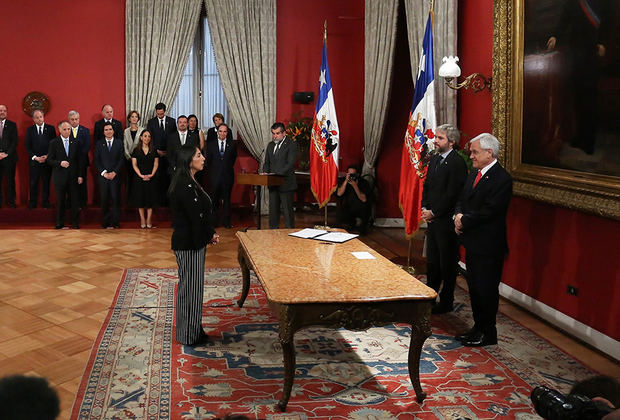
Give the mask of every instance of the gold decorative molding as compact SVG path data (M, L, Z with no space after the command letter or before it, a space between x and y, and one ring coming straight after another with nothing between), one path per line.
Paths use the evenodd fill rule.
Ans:
M599 216L620 220L620 177L600 175L571 170L557 169L523 163L521 158L523 106L524 0L494 0L493 59L492 124L494 134L502 145L500 152L500 160L514 178L514 193L519 196L593 214Z

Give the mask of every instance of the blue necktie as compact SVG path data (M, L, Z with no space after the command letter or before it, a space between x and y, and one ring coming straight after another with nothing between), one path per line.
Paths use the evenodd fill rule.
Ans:
M224 142L220 142L221 145L220 150L220 154L222 158L225 152L225 144Z
M108 152L109 151L111 151L112 143L112 141L107 141Z
M69 143L68 139L66 140L64 140L64 145L65 151L67 156L69 156Z

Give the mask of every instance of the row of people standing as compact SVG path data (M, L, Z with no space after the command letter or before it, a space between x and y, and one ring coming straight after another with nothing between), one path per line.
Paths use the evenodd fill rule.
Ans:
M221 209L219 223L230 228L230 197L234 181L234 166L237 155L236 147L232 139L232 135L221 114L216 114L213 119L216 126L208 131L206 137L200 128L198 118L193 114L189 116L181 115L176 120L166 115L166 104L158 103L155 107L155 116L147 122L146 128L140 125L140 114L136 111L130 111L127 117L128 126L120 136L121 122L114 119L112 106L105 105L102 110L103 117L102 124L112 124L114 138L122 138L124 156L130 164L128 175L129 204L139 209L141 227L152 228L152 209L159 205L167 205L167 190L172 176L175 171L178 152L182 146L187 145L197 148L206 154L208 167L214 168L209 170L210 190L214 198L214 212ZM115 210L111 222L113 226L117 226L115 214L119 206L119 188L116 187L117 195L112 199ZM99 131L96 123L95 128L95 142ZM104 201L102 195L102 211L105 212ZM104 217L103 227L109 224ZM202 173L197 175L198 179L202 179Z
M217 128L223 124L224 132L224 154L220 153L221 146L211 152L209 160L217 170L217 176L210 176L211 188L221 199L223 212L220 223L230 227L230 194L234 180L233 169L237 154L230 130L225 126L223 115L217 113L213 119L216 126L208 130L206 135L199 127L198 119L195 115L181 116L176 120L166 115L166 107L162 102L156 105L156 116L148 121L146 128L140 124L140 114L133 110L127 116L128 126L124 131L121 122L114 118L114 108L108 104L103 106L101 112L103 118L95 123L93 131L93 152L97 183L100 187L102 211L102 227L118 227L120 216L120 181L127 182L129 204L139 209L142 227L151 227L152 208L165 203L165 192L175 165L175 154L182 144L194 144L204 152L209 142L218 143ZM63 137L58 124L59 137L55 126L45 123L44 112L36 109L33 113L33 125L28 128L25 141L29 162L29 192L28 209L36 208L39 203L42 207L50 208L50 183L53 167L47 162L49 147L53 139ZM5 195L7 204L15 208L15 171L17 159L17 125L7 119L8 108L0 103L0 206L2 202L2 180L6 181ZM70 182L77 188L76 203L78 209L86 208L88 195L86 177L90 161L91 138L89 129L80 124L80 114L73 110L68 113L69 137L77 151L76 167L78 171ZM82 182L77 184L77 178L81 178ZM123 165L126 170L120 175ZM65 223L56 223L61 227Z

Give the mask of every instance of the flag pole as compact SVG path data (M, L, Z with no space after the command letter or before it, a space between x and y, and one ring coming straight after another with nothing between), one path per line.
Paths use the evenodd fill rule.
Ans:
M325 45L325 49L326 48L327 38L327 19L325 19L324 22L324 32L323 37ZM328 227L327 220L327 202L324 207L324 226L327 227Z
M430 7L429 11L431 20L431 25L434 26L434 6L435 0L430 0Z
M410 238L408 242L408 246L407 263L407 267L411 267L410 261L411 253L411 248L412 238Z
M315 226L315 228L322 228L326 229L329 227L327 223L327 205L325 205L324 208L324 222L322 226ZM324 23L324 29L323 38L326 49L327 31L327 21L325 18Z
M327 226L328 226L327 221L327 202L326 205L324 207L324 225Z

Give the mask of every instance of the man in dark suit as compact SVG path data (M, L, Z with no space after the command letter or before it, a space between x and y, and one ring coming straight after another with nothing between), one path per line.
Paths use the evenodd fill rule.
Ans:
M41 200L43 208L49 208L50 179L52 168L46 162L50 141L56 137L56 131L53 125L44 123L44 113L40 110L35 110L32 115L34 124L27 129L25 140L25 144L29 159L29 179L30 193L28 209L36 208L38 199L39 182L41 184Z
M123 142L121 138L114 137L114 130L111 123L104 124L104 138L95 144L94 161L99 173L99 180L101 196L102 220L102 228L119 228L120 210L120 185L119 172L125 159ZM112 210L110 210L110 201L112 204Z
M171 177L173 173L176 165L176 155L181 147L186 144L191 145L196 147L200 147L200 140L198 136L190 136L188 132L188 118L184 115L182 115L177 118L177 129L170 134L167 139L166 154L168 161L168 173Z
M65 204L70 198L73 229L79 229L79 202L77 186L84 182L84 178L79 174L83 174L83 160L81 155L79 142L75 139L70 139L71 131L71 126L68 121L63 121L58 125L60 136L51 141L47 155L47 162L52 168L52 178L57 195L57 212L55 229L62 229L64 226L65 210Z
M220 113L215 113L212 118L214 126L208 129L206 137L206 143L209 143L218 139L218 135L217 131L219 126L224 123L224 115ZM228 131L227 140L232 140L232 131L228 127Z
M512 193L512 178L497 160L499 149L499 141L489 133L484 133L470 140L470 156L475 170L468 176L460 198L456 206L454 222L455 230L466 250L467 279L474 321L473 329L456 337L466 346L480 346L497 344L496 317L499 300L499 284L501 280L504 258L508 251L506 227L506 217Z
M159 164L158 175L159 179L160 195L162 202L162 206L165 206L167 202L167 192L170 180L168 174L171 173L169 166L174 166L174 162L170 161L166 154L167 140L169 136L176 132L176 122L173 118L166 115L166 104L159 102L155 107L156 116L150 119L147 123L147 129L151 133L153 144L159 156Z
M15 198L16 200L15 185L15 173L17 161L17 137L18 139L17 125L12 121L6 119L8 111L7 105L0 104L0 208L2 204L2 190L3 178L6 178L6 198L8 206L14 208L16 207Z
M160 102L155 107L156 116L150 119L147 123L147 129L151 133L154 146L160 157L165 156L168 136L176 131L176 123L173 117L166 116L166 105Z
M279 186L269 187L269 221L270 229L275 229L279 228L280 222L280 208L283 211L286 228L294 228L293 196L297 186L294 166L297 158L298 151L297 144L286 137L285 128L284 124L280 122L276 122L271 126L272 140L267 146L265 153L265 159L263 167L263 173L281 175L284 179L284 183Z
M85 181L78 185L78 203L80 208L86 208L88 197L86 177L89 164L90 137L90 133L89 129L79 124L80 122L80 115L76 110L71 110L68 114L68 119L71 126L71 138L77 140L79 145L79 151L83 164L83 169L79 176Z
M120 121L113 118L114 111L112 106L106 103L102 108L102 119L96 122L94 126L93 137L94 143L96 143L104 138L104 124L111 123L113 127L114 137L115 138L123 139L123 131L122 124Z
M231 228L230 215L230 199L232 190L234 183L234 167L237 156L237 152L236 147L233 141L228 139L228 126L223 123L218 126L218 139L206 144L206 167L209 173L211 198L214 204L214 213L217 213L221 206L221 213L219 216L219 224L223 225L227 228Z
M446 124L439 126L436 130L435 145L437 154L433 155L430 161L426 178L424 183L421 203L422 211L422 219L426 221L428 225L426 234L427 264L427 284L439 294L440 302L432 307L432 312L438 314L453 311L454 290L456 282L458 250L458 243L453 221L454 209L463 187L467 173L467 167L465 162L455 149L460 139L459 129L451 125Z

